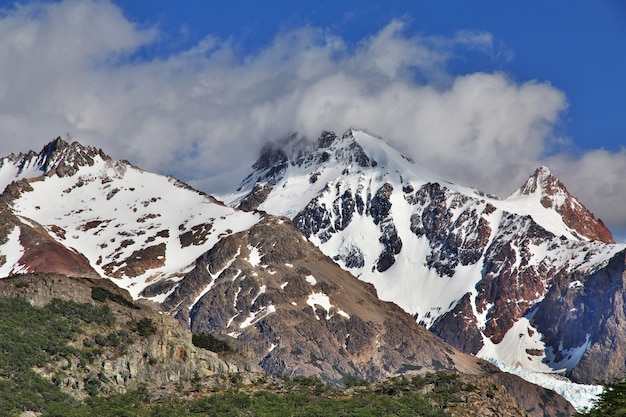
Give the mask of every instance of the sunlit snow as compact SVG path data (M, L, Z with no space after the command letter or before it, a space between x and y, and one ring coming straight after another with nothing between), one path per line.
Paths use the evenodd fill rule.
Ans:
M8 235L7 240L4 244L0 245L0 253L5 257L4 262L0 267L0 278L6 277L14 273L21 272L21 268L17 265L24 252L24 249L21 244L19 239L20 237L20 229L16 226Z
M24 193L11 204L16 214L41 224L49 230L51 235L67 247L79 248L96 271L103 276L119 275L132 255L141 256L139 250L165 244L165 256L162 260L163 264L134 277L123 274L118 278L113 277L116 284L129 290L133 298L138 298L141 291L151 283L189 270L197 258L213 246L222 236L247 229L259 221L259 214L239 212L215 203L208 197L183 186L174 179L142 171L122 162L106 161L96 155L93 166L82 166L78 175L64 177L52 176L42 181L31 182L34 191ZM197 236L196 241L183 247L181 237L185 233L190 236Z
M255 267L261 264L262 257L260 253L258 248L254 247L255 246L248 245L249 255L247 261L254 267Z

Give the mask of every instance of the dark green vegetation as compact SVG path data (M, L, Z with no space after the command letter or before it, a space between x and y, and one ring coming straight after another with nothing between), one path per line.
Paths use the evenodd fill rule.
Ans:
M0 416L16 415L25 410L44 412L52 407L78 407L74 399L58 388L59 378L46 379L33 370L53 362L79 360L79 366L84 363L92 363L105 346L123 353L127 345L131 343L135 334L141 337L146 337L156 332L156 326L151 319L145 318L135 322L130 322L127 330L111 327L117 322L108 305L98 305L55 298L43 308L33 306L27 301L21 298L0 298ZM83 349L72 348L68 343L83 333L84 327L89 325L98 326L99 329L106 329L107 333L96 333L82 339ZM92 378L85 381L85 390L91 397L99 394L100 381Z
M215 352L228 352L233 351L231 347L227 342L220 339L214 336L209 334L198 333L192 335L192 343L197 347L203 348Z
M96 286L91 288L91 296L94 300L102 302L109 300L121 305L127 307L135 309L139 309L139 307L119 294L116 294L102 287Z
M283 376L264 382L262 387L251 387L245 390L230 390L209 394L195 400L181 400L174 397L157 401L151 400L148 392L144 390L104 397L89 398L80 404L53 404L42 417L117 416L157 417L176 416L265 416L269 417L294 416L363 416L413 416L438 417L451 416L439 405L432 405L440 401L459 401L462 390L471 388L459 382L454 375L438 374L408 379L395 379L361 388L351 392L326 386L319 379L304 377L288 378ZM435 383L435 388L428 394L421 394L419 389Z
M626 417L626 380L621 380L605 386L604 392L599 396L592 409L586 412L577 414L579 416L602 417L608 416L615 417Z
M36 308L21 298L0 298L0 415L11 415L24 410L44 411L51 404L71 405L72 401L68 395L64 394L52 383L33 371L33 367L41 367L52 361L81 354L67 344L80 330L81 323L113 323L114 319L107 306L99 307L89 304L79 304L72 301L55 300L44 308Z

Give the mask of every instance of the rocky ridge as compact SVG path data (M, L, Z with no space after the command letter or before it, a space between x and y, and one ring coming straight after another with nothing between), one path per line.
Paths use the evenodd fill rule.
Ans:
M295 229L289 220L268 216L250 229L224 238L197 260L195 268L182 279L177 287L162 304L164 309L184 323L188 323L192 331L227 334L252 346L260 364L269 373L281 372L291 375L314 375L331 382L337 382L349 375L376 381L400 373L422 372L443 369L454 369L467 373L482 373L484 364L451 349L438 338L419 325L395 305L378 300L374 287L357 280L324 255Z
M268 216L250 229L224 238L198 260L195 267L163 302L163 309L197 332L207 332L231 336L251 347L261 367L268 373L315 376L332 383L340 382L348 376L372 380L381 380L390 376L419 374L441 370L450 370L486 379L503 386L530 415L571 415L574 409L554 392L541 389L512 375L501 373L491 364L455 350L418 324L396 305L378 300L373 286L358 280L340 268L300 234L288 219Z

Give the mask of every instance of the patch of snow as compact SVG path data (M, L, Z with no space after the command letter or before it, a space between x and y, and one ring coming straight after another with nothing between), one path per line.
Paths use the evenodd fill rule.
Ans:
M233 317L232 316L229 320L227 324L227 327L228 329L234 320L239 314L238 312L237 315L236 313Z
M206 286L194 300L192 304L190 305L189 310L191 310L200 299L213 288L217 280L224 271L229 268L236 259L240 254L240 247L234 257L219 271L215 274L211 274L208 264L206 268L211 278L211 282Z
M287 286L289 282L285 282L281 284L280 287L282 289L283 289Z
M250 326L255 324L259 321L271 314L276 312L276 309L274 305L271 305L262 307L259 311L254 312L250 312L248 316L245 321L240 324L240 329L244 329Z
M310 275L307 275L305 278L305 279L311 286L315 286L317 283L317 282L314 276Z
M178 285L174 285L170 290L163 294L160 294L153 297L145 297L145 299L149 300L156 303L162 303L176 290L177 286Z
M332 305L329 298L326 294L319 292L311 293L307 299L306 303L313 309L314 313L316 313L316 305L320 306L327 311L326 320L328 320L333 316L329 314ZM319 316L318 318L316 314L316 317L319 321Z
M512 368L518 366L532 372L551 373L557 373L565 369L554 369L545 363L545 345L542 339L542 335L529 323L536 312L535 311L518 320L507 332L500 343L494 343L488 338L483 335L483 346L476 355L481 358L494 360L502 363L507 367Z
M580 361L585 352L588 350L591 344L591 334L587 333L585 342L580 346L564 349L561 342L559 345L559 350L560 356L564 358L560 361L556 361L556 355L551 347L546 347L546 356L545 363L554 369L564 370L568 370L576 366Z
M0 246L0 254L5 256L5 262L0 268L0 278L3 278L23 270L18 264L19 259L24 255L24 249L20 242L20 229L16 226L8 235L7 240L4 244Z
M339 308L337 314L338 314L346 318L346 319L350 319L350 315L349 315L344 311L340 309Z
M555 391L567 399L580 411L591 405L592 400L602 391L602 386L574 384L560 374L577 365L590 344L590 335L586 335L586 342L581 346L559 351L564 358L560 362L555 362L555 355L550 347L546 348L541 334L529 323L535 313L533 312L517 321L505 335L500 343L494 344L490 339L483 337L483 346L476 355L495 364L501 369L507 372L513 373L533 383Z
M249 256L247 260L253 267L259 266L261 262L261 255L258 249L258 248L248 245L249 253L250 251Z
M242 287L238 287L238 288L235 294L233 302L233 307L237 308L236 307L237 301L238 301L238 297L242 289Z
M240 276L242 272L241 270L237 270L237 273L233 276L232 281L234 282L239 276L240 278Z
M255 305L254 304L259 296L262 294L264 294L266 292L267 286L265 285L261 285L259 289L259 291L256 295L251 302L251 305Z

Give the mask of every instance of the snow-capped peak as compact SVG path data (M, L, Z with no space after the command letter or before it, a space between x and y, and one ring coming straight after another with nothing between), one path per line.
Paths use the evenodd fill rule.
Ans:
M512 197L524 195L538 195L541 199L542 205L547 208L551 207L557 209L563 206L568 200L573 198L562 183L552 174L548 167L544 166L540 166L535 171L528 179L522 187L512 194Z
M30 151L25 154L12 154L0 160L0 189L3 190L11 182L26 178L35 178L44 175L57 175L61 177L74 175L82 166L93 166L96 159L108 160L112 159L100 149L82 145L78 142L69 143L59 137L44 146L42 150L38 153Z
M541 166L530 176L523 186L510 196L507 200L520 202L524 200L534 202L539 212L542 208L556 212L562 221L572 232L575 237L591 240L598 240L607 243L615 243L611 233L600 220L595 218L575 197L570 194L565 186L557 177L553 175L547 167Z
M458 192L475 196L480 195L477 191L468 187L457 186L417 165L409 158L401 154L381 139L359 130L350 129L340 136L325 130L316 141L301 137L293 134L284 139L266 144L261 151L260 156L253 166L253 170L243 181L235 193L218 197L227 204L247 210L259 209L278 214L292 217L301 210L327 186L366 177L388 182L401 189L405 186L419 186L431 182L438 182ZM280 207L273 206L274 197L267 199L271 191L283 189L280 193ZM283 204L288 196L288 204Z
M148 284L158 281L171 286L175 284L176 277L191 266L198 256L205 252L223 236L248 228L261 218L258 214L244 213L225 206L206 194L197 191L173 178L147 172L133 166L128 161L114 161L101 150L57 139L45 146L39 154L33 152L17 157L3 159L0 168L0 178L11 185L6 186L4 203L16 219L8 230L10 247L0 246L0 254L11 249L15 259L14 265L6 265L7 273L18 271L40 271L26 257L36 249L36 245L27 245L26 226L47 235L57 243L71 251L79 252L95 274L115 279L118 285L129 290L135 299ZM58 272L49 261L44 272Z

